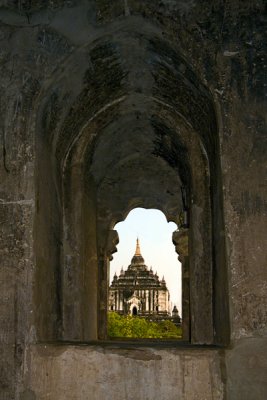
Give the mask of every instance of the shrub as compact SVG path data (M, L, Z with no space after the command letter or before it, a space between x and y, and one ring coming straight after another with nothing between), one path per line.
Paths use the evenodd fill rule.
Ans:
M144 318L129 315L125 316L121 316L114 312L108 312L108 336L112 338L114 337L131 338L158 338L162 339L173 338L181 339L181 327L176 327L174 323L168 320L164 321L156 322L152 322L148 321Z

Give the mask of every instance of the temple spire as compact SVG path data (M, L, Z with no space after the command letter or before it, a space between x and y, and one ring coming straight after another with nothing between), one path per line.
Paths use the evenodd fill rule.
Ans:
M135 256L141 256L141 254L139 240L137 237L136 243L136 247Z
M144 265L144 260L141 254L139 240L137 237L136 244L136 248L135 253L131 261L131 266L132 268L136 268L136 266L144 266L144 268L148 268Z

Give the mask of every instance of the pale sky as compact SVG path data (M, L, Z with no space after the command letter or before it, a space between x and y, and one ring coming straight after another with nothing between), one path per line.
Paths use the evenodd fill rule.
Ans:
M158 273L159 278L162 279L163 274L170 293L170 301L177 306L180 315L182 314L181 309L181 265L177 258L178 256L172 243L172 234L177 228L176 224L172 222L168 223L164 215L161 211L152 209L148 210L141 208L137 208L132 210L124 221L115 225L114 229L118 232L120 241L117 247L118 252L113 254L113 259L110 265L110 280L112 280L115 272L119 275L122 265L125 271L128 267L135 252L136 246L136 239L139 238L141 252L146 264L149 268L152 266L153 271Z

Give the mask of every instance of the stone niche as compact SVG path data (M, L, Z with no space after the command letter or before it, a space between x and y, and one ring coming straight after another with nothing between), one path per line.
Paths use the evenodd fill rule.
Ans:
M266 156L266 103L265 83L266 54L265 1L166 1L99 0L79 1L6 1L0 3L1 163L0 175L1 257L1 360L0 387L1 399L117 399L196 399L266 400L267 392L262 353L266 340L267 301L266 290ZM181 344L112 343L107 340L107 303L109 263L119 239L113 228L135 207L160 209L169 221L174 221L180 228L173 235L173 241L183 266L183 288L184 336Z

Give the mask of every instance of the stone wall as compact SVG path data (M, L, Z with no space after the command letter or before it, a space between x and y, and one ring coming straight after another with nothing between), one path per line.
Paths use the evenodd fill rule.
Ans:
M22 399L56 399L60 400L83 399L93 400L102 399L118 400L152 399L173 400L178 399L223 400L224 386L222 380L220 362L221 357L218 351L163 349L159 350L145 347L127 348L111 346L107 348L99 346L67 346L37 345L28 350L31 366L29 377L29 388Z
M147 1L126 0L54 1L24 1L2 0L0 4L0 138L1 150L0 177L0 283L0 335L1 341L0 396L3 400L124 398L169 399L176 398L195 399L265 400L267 396L265 349L267 328L266 157L266 7L264 1ZM204 221L216 239L209 250L207 271L214 275L207 277L209 294L202 292L202 299L209 298L215 287L217 295L213 310L215 326L227 326L226 331L208 332L223 343L228 335L231 341L224 352L213 349L124 349L101 347L35 344L67 338L88 340L96 337L97 325L96 305L99 300L93 288L97 286L97 270L103 268L97 262L97 252L104 248L104 233L141 200L149 184L151 195L144 206L161 208L169 219L174 219L180 209L179 185L193 179L195 192L204 195L193 199L196 218L200 218L197 228L202 229L198 250L205 259L201 243L210 239L203 227ZM126 179L136 182L136 173L144 172L144 179L133 197ZM211 181L212 201L217 217L199 212L208 209L207 188ZM120 179L126 184L120 188L125 204L117 197L116 184ZM163 181L166 192L157 197L157 189ZM118 146L127 130L128 146ZM91 237L89 248L78 238ZM84 299L90 299L91 311L83 307ZM211 259L223 267L213 271ZM85 259L84 268L78 271L74 267ZM80 231L78 225L80 220L88 221ZM113 168L112 163L117 159L123 163ZM207 173L198 180L198 169ZM170 190L175 178L174 198ZM84 279L82 293L77 287ZM179 171L179 176L173 177L173 170ZM62 271L63 258L67 269ZM137 165L145 166L136 172ZM154 169L145 175L152 164ZM226 251L221 244L225 239Z

